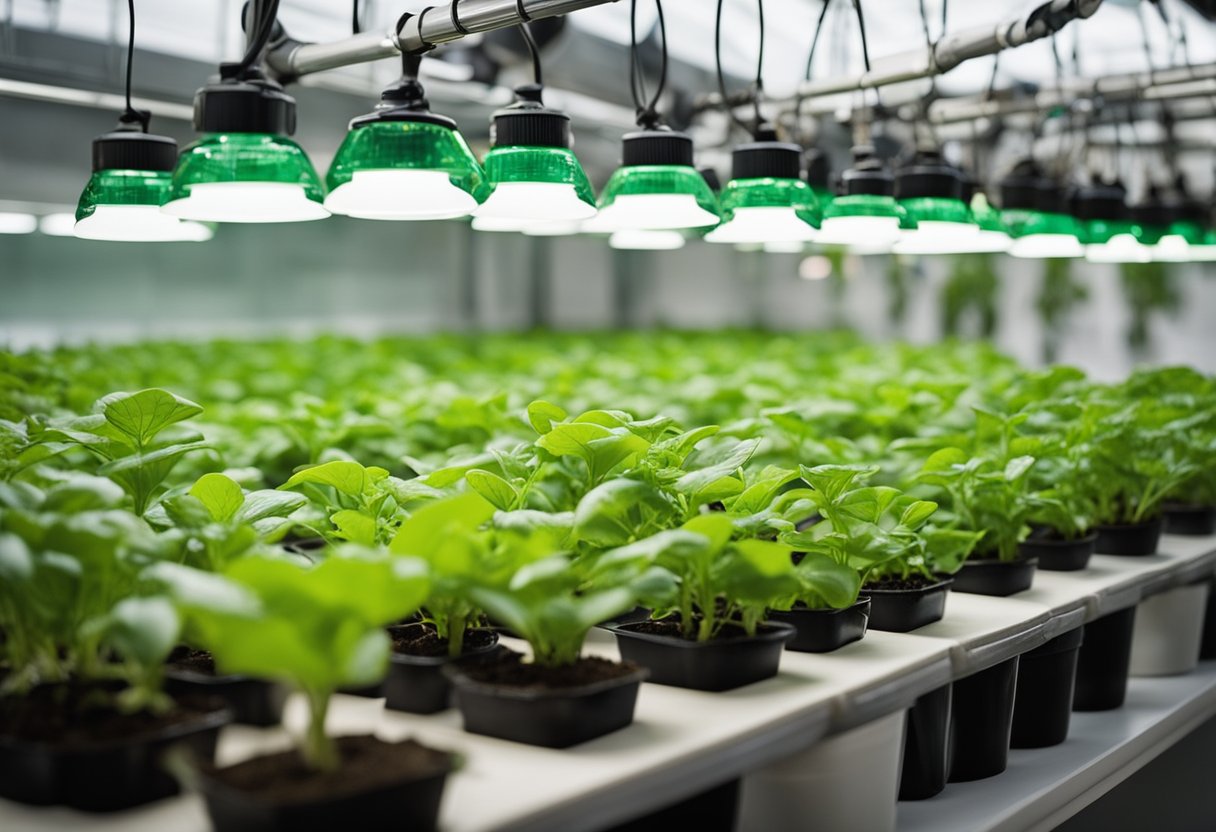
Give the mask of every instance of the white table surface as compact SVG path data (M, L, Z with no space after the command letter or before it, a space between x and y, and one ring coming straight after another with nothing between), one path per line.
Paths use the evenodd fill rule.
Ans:
M785 652L778 677L726 693L706 693L643 683L632 727L567 750L542 749L463 733L457 711L422 717L382 710L381 701L338 696L330 715L332 728L339 733L375 732L388 739L410 736L466 756L465 767L450 779L441 813L441 827L448 832L599 829L652 811L809 747L825 735L851 728L909 706L918 695L1035 647L1074 625L1139 601L1147 593L1209 576L1216 565L1216 538L1165 537L1160 555L1144 558L1094 557L1092 569L1075 573L1037 572L1034 588L1011 599L950 593L944 619L908 635L870 631L863 640L826 655ZM199 798L187 795L123 813L95 816L64 809L27 807L0 800L0 831L45 832L62 829L203 832L208 826ZM290 740L284 730L234 726L223 730L218 754L222 764L285 747ZM610 635L595 630L587 652L615 658L616 648ZM289 727L302 725L302 703L293 699L286 719ZM1130 733L1151 728L1151 721L1128 723ZM1094 715L1077 714L1073 721L1080 731ZM1161 680L1132 680L1133 692ZM914 824L901 803L900 825ZM1013 753L1015 761L1048 751ZM999 792L1005 778L990 781Z

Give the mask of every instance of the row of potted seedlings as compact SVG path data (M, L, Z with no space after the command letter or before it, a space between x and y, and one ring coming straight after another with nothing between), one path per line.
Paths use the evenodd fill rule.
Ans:
M251 490L218 471L172 489L164 484L178 461L208 447L185 423L201 408L159 389L106 397L94 415L27 427L13 455L19 464L0 489L0 611L5 657L0 735L0 790L18 800L111 810L162 796L175 787L153 762L162 748L186 738L195 756L194 774L218 829L262 820L341 817L356 800L400 824L403 801L419 829L433 826L451 755L422 746L326 736L323 722L333 691L378 686L392 708L427 714L447 707L453 692L467 730L552 747L570 746L629 724L642 679L713 692L775 676L782 648L827 652L862 637L866 627L908 632L942 617L949 587L1004 596L1026 588L1038 568L1082 568L1092 546L1113 555L1153 553L1165 499L1182 495L1205 500L1214 466L1196 450L1195 434L1210 436L1213 418L1176 379L1145 374L1103 399L1074 377L1060 376L1017 410L977 407L973 429L893 442L894 465L759 466L754 461L765 439L728 436L713 426L684 431L664 416L641 420L619 411L589 411L573 417L545 401L528 406L535 441L491 446L487 452L408 481L344 458L298 470L279 490ZM1020 685L1017 659L955 683L952 690L926 697L910 713L902 797L926 796L943 786L948 766L909 763L953 758L948 776L966 780L1003 770L1010 729L1019 737L1014 701L1028 714L1067 700L1080 634L1072 632L1024 657ZM286 685L306 694L311 717L299 751L217 770L211 763L218 726L232 715L256 725L277 722ZM585 635L598 624L616 634L623 663L581 656ZM1056 709L1026 721L1025 745L1046 744L1067 730ZM501 630L528 641L529 660L497 643ZM64 721L88 714L86 736L62 734ZM1001 702L994 742L991 720L971 704ZM1085 627L1092 647L1115 622L1102 620ZM1085 673L1078 678L1078 707L1085 707Z

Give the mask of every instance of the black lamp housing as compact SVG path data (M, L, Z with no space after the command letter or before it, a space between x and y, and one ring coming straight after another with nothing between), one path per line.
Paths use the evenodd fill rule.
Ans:
M858 145L853 148L853 165L840 174L837 187L838 196L864 195L893 197L895 188L894 177L882 159L878 157L872 145Z
M220 80L209 83L197 91L194 101L194 128L201 133L259 133L292 136L296 128L296 102L278 83L265 77L257 70L248 70L239 77L228 77L222 74Z
M894 194L897 200L920 198L933 198L957 200L962 201L964 194L964 176L958 168L945 161L939 150L920 149L914 152L903 165L896 170L894 181Z
M622 158L621 165L626 167L663 165L692 166L694 156L692 139L686 134L674 131L666 127L660 126L651 129L645 129L625 134L622 143Z
M520 146L570 148L572 144L570 117L565 113L547 108L542 101L542 86L538 84L526 84L515 88L516 99L514 103L495 112L492 116L490 135L490 143L492 147Z

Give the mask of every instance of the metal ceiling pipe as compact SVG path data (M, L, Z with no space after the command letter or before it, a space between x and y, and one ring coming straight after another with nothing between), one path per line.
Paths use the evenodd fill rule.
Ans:
M945 36L932 45L890 55L872 61L871 70L860 74L814 80L802 83L794 94L788 97L767 99L767 103L783 108L793 106L798 100L887 86L942 74L971 59L990 55L1050 36L1074 20L1088 18L1096 12L1104 0L1051 0L1026 14L997 24L969 28ZM722 97L711 93L699 102L706 107L720 106ZM750 102L731 98L731 106L741 106Z
M268 51L267 62L274 74L284 78L293 78L330 69L396 56L403 52L422 52L439 45L456 41L468 35L516 26L523 22L559 16L586 8L602 5L617 0L451 0L408 17L400 30L383 33L364 33L333 42L307 44L285 39Z
M1059 87L1042 90L1033 96L1011 99L941 99L929 105L928 118L932 124L947 124L1005 115L1043 111L1068 106L1078 99L1100 99L1106 102L1137 99L1160 100L1210 96L1216 93L1216 63L1164 70L1104 76L1092 79L1070 79Z

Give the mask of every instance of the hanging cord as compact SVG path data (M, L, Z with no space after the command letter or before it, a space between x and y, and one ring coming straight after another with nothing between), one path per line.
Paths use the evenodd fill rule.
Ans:
M759 44L756 73L752 91L752 101L754 108L754 125L749 125L737 116L729 102L729 96L727 91L721 57L721 35L724 0L718 0L716 9L714 46L716 68L719 91L723 104L732 121L751 134L754 138L758 138L763 120L760 106L763 90L762 72L763 68L765 29L763 0L757 0L759 24Z
M351 28L353 36L361 33L361 29L359 7L359 0L352 0L352 23Z
M1158 150L1162 162L1170 171L1172 178L1176 180L1180 176L1176 155L1170 152L1175 140L1173 125L1173 119L1165 102L1159 100L1158 105L1159 117L1165 133L1164 141ZM1150 83L1155 69L1148 29L1148 21L1145 15L1142 4L1137 6L1137 15L1140 23L1142 44L1145 55ZM1169 23L1162 10L1163 22L1169 33Z
M631 93L635 107L636 123L644 129L654 129L662 122L657 106L664 92L667 78L668 64L667 33L661 0L655 0L661 53L660 67L658 83L653 96L648 98L641 63L636 31L637 0L631 0L630 21L630 81ZM539 59L534 51L534 64L537 84L540 84L541 72Z
M812 77L812 71L814 59L826 16L833 0L824 0L816 21L814 32L807 59L804 75L804 81L809 82ZM795 102L794 114L795 124L804 145L808 144L809 134L803 133L801 129L802 121L802 110L806 97L798 93Z
M936 81L936 74L929 74L929 86L925 94L920 101L920 122L925 128L932 143L935 147L940 146L940 140L937 132L929 117L929 105L937 97L938 91ZM918 0L920 18L926 45L930 55L930 63L933 63L937 43L945 36L947 16L947 3L943 0L941 8L941 26L938 40L934 40L931 34L925 0Z
M127 125L138 124L142 132L147 133L150 119L150 112L134 109L132 102L132 89L133 65L135 42L135 9L134 0L128 0L129 24L125 78L125 108L119 119L120 124Z
M982 172L985 168L984 159L982 153L980 137L978 133L977 120L973 119L970 123L972 140L972 159L973 175L975 179L982 182L987 181ZM991 73L983 94L982 100L986 102L991 101L994 94L999 67L999 53L994 53ZM994 122L1000 122L994 118Z
M265 48L273 31L280 0L251 0L252 12L247 49L241 61L231 69L232 77L240 78L246 74L258 59Z
M864 14L860 0L852 0L859 31L864 68L867 75L871 72L871 64L868 49L868 43L865 24ZM875 110L881 109L881 97L877 87L871 87L874 94ZM864 104L864 90L863 92L863 106Z
M530 26L526 21L517 25L520 31L529 52L533 68L534 84L538 87L543 87L543 78L539 47L531 30Z

